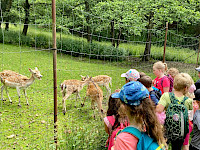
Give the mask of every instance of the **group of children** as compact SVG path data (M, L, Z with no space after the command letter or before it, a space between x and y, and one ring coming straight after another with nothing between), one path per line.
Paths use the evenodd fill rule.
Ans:
M167 64L160 61L153 64L153 72L157 78L153 80L143 72L139 72L135 69L131 69L120 76L125 78L126 84L118 91L110 96L108 104L107 117L104 118L105 130L109 135L107 142L108 150L129 150L144 149L153 145L157 145L157 150L162 149L167 149L170 142L172 150L189 150L200 150L200 111L198 108L200 105L200 91L194 82L190 75L186 73L181 73L175 68L171 68L167 71ZM184 134L183 138L171 138L170 134L170 129L165 119L168 117L167 111L175 101L179 104L183 104L189 115L189 121L187 134ZM141 139L147 136L153 139L148 146L147 141L143 143L144 148L141 148ZM192 130L193 130L192 140L189 147L189 138ZM176 120L179 116L175 114L172 119ZM200 73L200 67L195 69ZM151 144L154 140L157 144ZM194 113L194 117L190 114Z

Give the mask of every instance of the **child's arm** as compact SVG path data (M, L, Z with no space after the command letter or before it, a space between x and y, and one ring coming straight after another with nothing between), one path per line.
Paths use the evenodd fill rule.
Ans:
M167 87L163 87L163 92L166 93L164 92L169 92L169 89L171 88Z
M156 107L156 112L160 113L163 112L165 107L161 104L158 104Z

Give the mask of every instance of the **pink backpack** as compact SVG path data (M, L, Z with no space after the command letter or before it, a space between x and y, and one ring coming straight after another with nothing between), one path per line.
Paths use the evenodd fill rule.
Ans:
M114 144L114 141L117 133L122 130L129 125L127 124L129 123L125 123L125 125L122 123L120 123L120 127L119 125L116 129L113 130L111 135L109 136L108 143L109 143L108 150L111 150L111 148ZM108 117L108 119L112 126L114 125L115 119L112 117Z
M168 78L170 82L170 85L169 92L172 92L173 88L173 84L174 80L171 76L172 75L165 75L161 80L161 85L163 88L163 80L166 78Z

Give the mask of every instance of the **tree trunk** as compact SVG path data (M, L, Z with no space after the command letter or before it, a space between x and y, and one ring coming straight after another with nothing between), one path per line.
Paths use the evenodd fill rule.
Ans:
M8 32L9 28L9 17L5 19L6 23L5 22L6 27L5 25L5 30L7 30Z
M29 11L30 5L28 0L26 0L26 2L24 6L25 12L25 16L24 27L22 33L22 35L23 33L26 37L28 29L29 17Z
M148 18L149 23L147 27L148 30L149 28L147 35L146 46L145 47L144 54L142 58L143 61L149 61L150 60L151 48L151 30L153 27L153 23L152 25L151 19L153 16L154 15L153 12L150 12L150 14Z
M7 2L8 2L6 6L6 10L8 13L7 12L8 15L5 19L5 23L6 21L5 26L6 24L5 29L6 30L8 31L9 29L9 20L10 20L9 16L10 18L9 13L12 6L12 0L8 0Z
M149 30L147 34L147 39L144 53L143 58L142 60L145 61L149 61L150 60L151 48L151 30Z
M88 42L92 42L91 29L91 28L89 24L90 24L90 15L89 17L90 8L88 0L85 0L85 7L87 14L86 19L87 27L86 25L87 33L87 40Z
M111 41L114 48L115 46L115 38L114 40L115 35L114 24L114 20L112 20L111 23Z
M116 47L118 48L120 43L121 33L121 28L119 28L119 32L118 36L117 43Z

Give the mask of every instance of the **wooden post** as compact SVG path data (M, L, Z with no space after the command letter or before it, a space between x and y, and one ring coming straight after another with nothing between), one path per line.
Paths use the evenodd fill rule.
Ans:
M200 38L199 40L199 45L197 57L196 67L198 67L199 56L200 48Z
M57 150L57 55L56 38L56 4L55 0L52 0L52 27L53 41L52 39L53 45L53 72L54 88L54 141L56 145L56 150Z
M163 59L163 63L165 63L165 56L166 48L167 38L168 26L168 22L166 22L166 26L165 39L164 46Z

